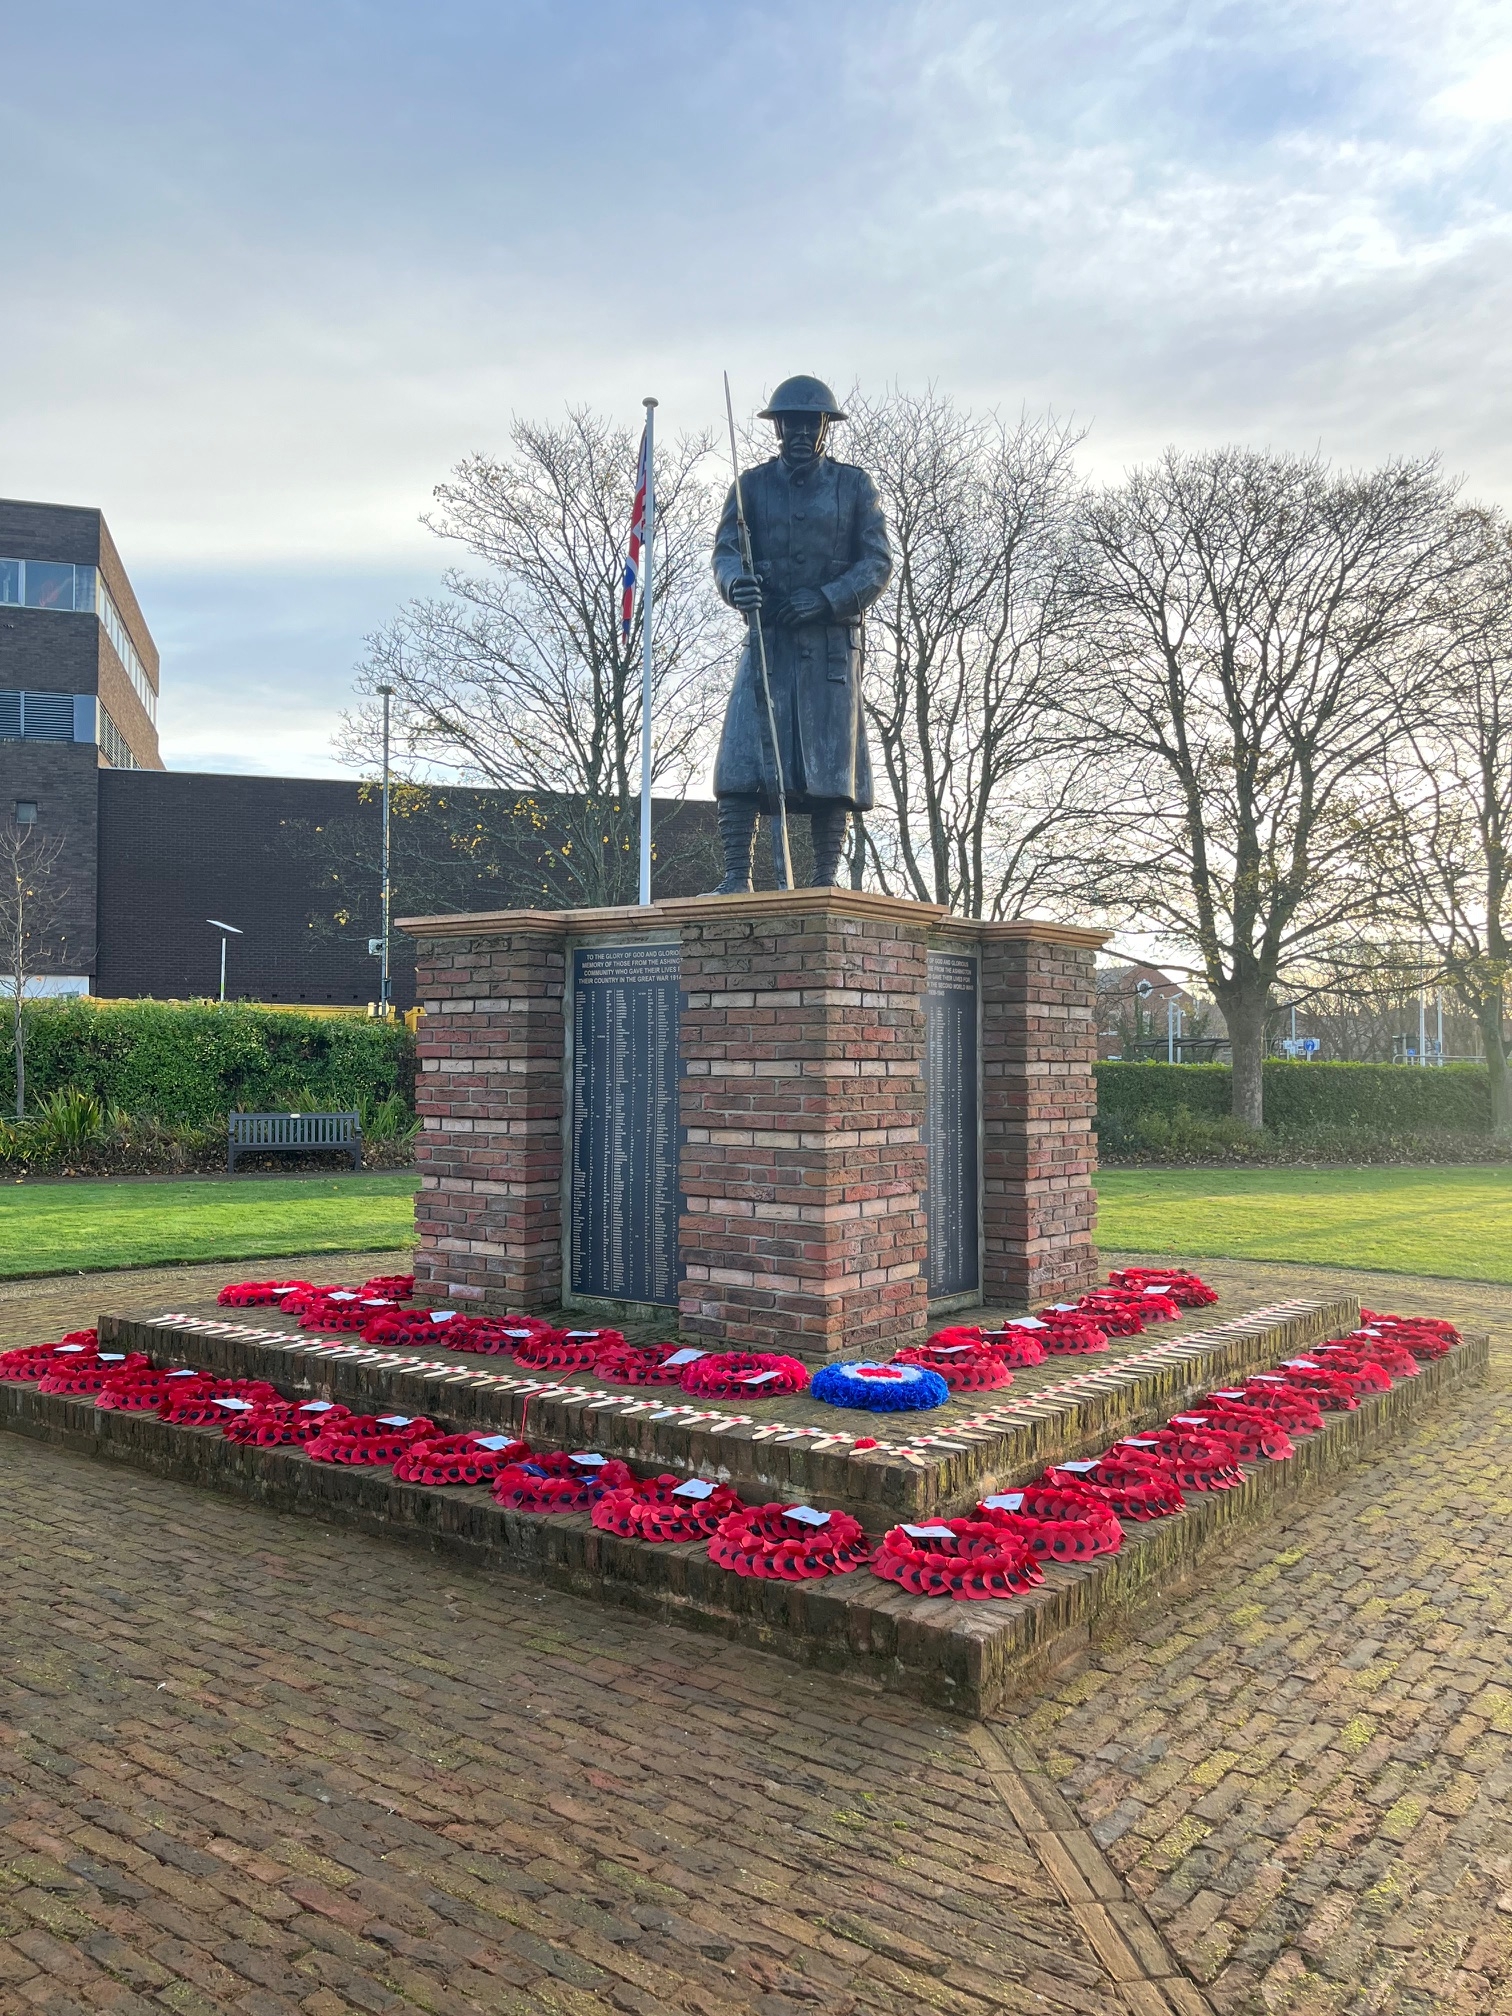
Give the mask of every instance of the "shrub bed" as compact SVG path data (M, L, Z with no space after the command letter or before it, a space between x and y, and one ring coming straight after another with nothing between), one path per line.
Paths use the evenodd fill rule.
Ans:
M360 1110L396 1096L412 1107L414 1090L414 1043L405 1025L352 1016L315 1016L245 1007L154 1002L96 1003L85 1000L25 1004L28 1109L53 1094L71 1090L90 1095L106 1110L192 1127L221 1126L228 1111ZM0 1113L14 1111L14 1060L8 1043L0 1051Z
M1225 1065L1174 1065L1112 1061L1097 1064L1099 1159L1116 1162L1439 1163L1512 1160L1512 1150L1491 1137L1488 1076L1483 1065L1452 1065L1434 1069L1365 1064L1305 1064L1273 1059L1264 1066L1265 1128L1256 1132L1230 1117L1231 1069Z
M45 1095L21 1122L0 1120L0 1167L8 1176L47 1175L109 1176L223 1173L226 1165L227 1139L224 1119L206 1126L107 1109L92 1094L73 1088ZM362 1101L363 1165L368 1170L409 1166L418 1125L406 1103L395 1094L385 1101ZM238 1170L248 1172L350 1168L347 1155L314 1150L307 1154L242 1156Z

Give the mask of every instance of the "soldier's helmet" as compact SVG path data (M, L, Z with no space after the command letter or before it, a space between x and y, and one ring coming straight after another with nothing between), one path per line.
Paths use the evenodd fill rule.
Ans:
M782 415L798 413L817 413L833 421L842 421L847 417L838 407L834 394L824 382L808 375L797 375L783 380L776 389L769 405L758 417L765 419L775 419Z

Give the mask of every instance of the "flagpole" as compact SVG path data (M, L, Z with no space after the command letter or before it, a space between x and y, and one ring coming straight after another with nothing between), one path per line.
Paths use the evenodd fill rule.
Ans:
M642 906L651 904L652 830L653 557L654 553L654 414L658 401L649 396L642 401L645 409L646 473L641 588L643 661L639 901Z

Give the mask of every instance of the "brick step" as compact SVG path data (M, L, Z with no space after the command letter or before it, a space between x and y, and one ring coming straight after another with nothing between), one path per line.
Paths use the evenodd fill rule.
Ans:
M818 1582L786 1584L739 1578L710 1563L703 1542L657 1546L599 1532L584 1515L534 1515L501 1509L483 1487L443 1489L401 1484L387 1471L311 1463L298 1449L256 1450L227 1442L216 1430L172 1426L151 1415L98 1410L89 1399L44 1395L30 1386L0 1385L0 1426L39 1440L259 1503L424 1545L490 1569L529 1576L570 1592L724 1636L978 1716L1038 1674L1072 1657L1130 1604L1179 1582L1212 1544L1382 1445L1429 1407L1487 1373L1490 1339L1471 1335L1445 1357L1346 1414L1328 1415L1319 1434L1296 1438L1296 1454L1286 1462L1248 1466L1242 1489L1190 1496L1183 1514L1127 1528L1122 1552L1084 1564L1047 1564L1044 1587L1009 1601L966 1603L910 1596L866 1571ZM209 1364L209 1351L185 1353Z
M643 1468L728 1481L749 1501L801 1497L827 1509L848 1510L874 1533L897 1521L961 1514L992 1490L1013 1488L1037 1476L1046 1464L1096 1454L1113 1439L1154 1426L1212 1386L1233 1381L1355 1326L1358 1300L1343 1295L1292 1300L1153 1343L1143 1337L1115 1355L1051 1361L1035 1370L1050 1383L970 1396L928 1415L868 1415L827 1407L804 1395L764 1402L692 1402L677 1389L604 1389L589 1372L555 1378L509 1370L507 1360L323 1340L274 1315L270 1324L238 1322L216 1315L101 1316L100 1334L108 1349L145 1351L155 1362L191 1362L224 1376L266 1378L296 1397L335 1399L363 1412L400 1412L435 1419L449 1430L521 1428L539 1449L595 1449Z

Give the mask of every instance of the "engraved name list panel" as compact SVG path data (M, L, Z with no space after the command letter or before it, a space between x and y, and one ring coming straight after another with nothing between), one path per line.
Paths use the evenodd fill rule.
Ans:
M978 1017L978 969L976 959L966 955L930 950L927 956L927 990L924 996L926 1123L928 1186L926 1200L928 1293L932 1299L969 1293L980 1288Z
M581 948L572 955L574 985L571 1132L570 1283L575 1294L675 1306L678 1274L679 1012L679 947L673 943Z

